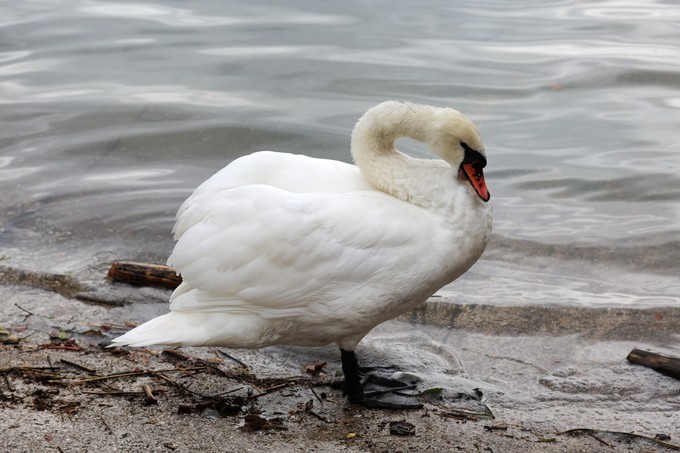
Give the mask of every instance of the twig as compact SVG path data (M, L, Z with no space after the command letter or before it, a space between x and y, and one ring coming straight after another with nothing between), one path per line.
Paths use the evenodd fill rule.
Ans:
M229 373L219 368L219 367L204 360L200 360L199 362L203 365L212 370L225 377L232 377L232 374Z
M247 398L251 399L255 399L260 397L277 390L288 387L288 383L283 383L281 384L275 385L264 390L262 392L255 395L252 395Z
M22 372L30 371L34 371L41 372L44 370L57 370L61 368L52 366L42 367L38 367L18 366L13 367L0 368L0 373Z
M225 352L221 350L217 350L218 353L231 360L243 368L250 368L245 363Z
M121 378L126 377L150 375L160 375L166 372L183 372L204 370L206 367L196 367L192 368L175 369L159 370L145 370L114 373L106 375L91 377L79 380L71 381L66 381L58 379L47 381L51 383L61 383L67 385L76 385L88 383L96 381Z
M148 384L144 384L142 388L145 395L145 398L146 404L152 405L150 404L157 404L158 402L157 398L154 396L152 391Z
M460 409L448 408L446 413L440 415L446 416L459 417L467 419L486 418L494 419L495 417L490 409L484 404L484 412L477 412Z
M160 378L171 384L181 390L199 397L210 399L211 398L221 397L222 396L242 389L244 387L238 387L234 389L213 395L208 395L197 392L190 389L185 385L178 383L162 373L155 374L155 376Z
M320 397L316 392L312 386L307 386L320 403L322 405L323 405L323 401Z
M61 350L76 351L80 351L83 349L77 346L62 345L54 344L48 344L46 345L42 345L37 349Z
M40 332L36 330L35 330L30 333L24 336L20 337L19 338L20 341L22 341Z
M174 361L183 361L188 362L199 363L204 366L216 372L221 375L227 377L232 376L215 365L201 358L191 357L172 349L162 350L162 355L166 356Z
M25 309L16 303L14 305L21 310L26 313L27 313L27 315L24 319L24 321L29 317L35 314L31 312L30 311Z
M134 391L117 391L82 391L81 393L83 394L103 396L123 396L140 395L144 393L144 390Z
M93 369L86 366L75 363L66 359L60 359L60 362L77 368L87 372L90 373L96 373L96 370Z
M674 444L652 437L631 432L625 432L605 430L601 430L586 428L576 428L558 433L559 435L568 434L581 434L585 433L591 435L595 433L604 433L643 439L653 442L673 450L680 451L680 445ZM595 436L594 436L598 441L605 442Z
M612 448L612 446L611 445L600 438L592 432L588 432L589 435L597 441L602 444L610 448Z
M181 390L198 396L205 397L205 396L199 393L195 392L191 390L186 386L179 383L173 380L162 373L157 373L156 376L168 382Z
M3 372L2 374L6 384L9 391L14 391L14 388L11 383L7 374Z
M191 357L185 355L178 351L171 349L166 349L161 352L162 357L163 356L167 356L172 359L177 360L183 361L187 361L191 360Z
M308 413L318 419L326 423L333 423L327 419L319 414L313 411L314 410L309 410Z
M110 427L103 417L104 416L100 416L100 419L109 432L110 434L114 434L113 430Z

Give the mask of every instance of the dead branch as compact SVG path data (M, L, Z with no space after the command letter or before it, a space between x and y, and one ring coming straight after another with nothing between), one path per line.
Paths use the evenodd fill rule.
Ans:
M182 278L176 274L175 269L167 266L143 263L124 261L112 263L108 272L107 279L114 282L118 282L141 286L150 286L168 289L174 289L182 283Z
M629 354L627 358L630 363L644 366L668 376L680 379L680 358L671 357L635 348Z

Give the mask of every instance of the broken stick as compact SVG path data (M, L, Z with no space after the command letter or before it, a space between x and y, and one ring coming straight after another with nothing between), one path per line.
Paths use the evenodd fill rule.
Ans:
M112 262L106 278L111 281L143 286L150 286L171 289L175 289L182 282L182 278L176 274L175 269L167 266L126 261Z
M156 397L151 389L149 385L146 384L142 386L145 397L145 401L147 405L157 404L158 402L157 398Z
M671 357L635 348L629 354L627 358L630 363L642 365L668 376L680 379L680 358Z

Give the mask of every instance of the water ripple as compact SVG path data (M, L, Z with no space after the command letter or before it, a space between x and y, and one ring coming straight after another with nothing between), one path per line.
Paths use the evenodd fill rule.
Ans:
M123 3L110 3L89 1L87 6L80 7L77 11L83 14L98 17L111 17L135 20L150 20L164 25L180 27L212 27L230 25L267 24L316 25L337 25L350 23L354 21L347 17L308 13L301 11L297 12L275 7L269 8L257 8L258 14L250 17L217 15L201 15L187 8L178 8L153 4Z

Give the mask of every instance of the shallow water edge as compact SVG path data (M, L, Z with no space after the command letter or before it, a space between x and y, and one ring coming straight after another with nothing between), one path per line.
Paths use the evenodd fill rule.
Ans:
M677 327L680 323L680 306L630 307L573 306L545 303L508 306L504 305L463 302L464 296L451 296L447 290L432 296L429 301L396 319L412 324L463 330L488 335L519 336L557 336L578 333L592 339L631 340L663 342L677 335ZM128 320L142 321L166 312L170 291L161 289L108 282L103 275L92 274L77 276L30 271L9 266L0 266L0 285L26 287L55 292L66 298L110 308Z

